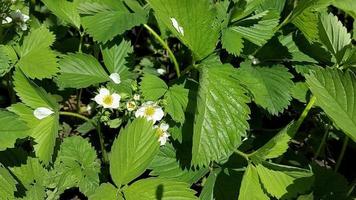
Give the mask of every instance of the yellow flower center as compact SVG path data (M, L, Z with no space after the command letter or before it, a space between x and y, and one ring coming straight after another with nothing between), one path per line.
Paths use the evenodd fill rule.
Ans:
M104 104L108 105L112 105L113 101L113 97L110 95L108 95L104 97L103 102Z
M144 116L153 116L155 113L155 108L152 106L148 106L145 110L144 114L146 115Z
M159 137L163 137L164 135L164 131L160 128L157 129L157 134Z

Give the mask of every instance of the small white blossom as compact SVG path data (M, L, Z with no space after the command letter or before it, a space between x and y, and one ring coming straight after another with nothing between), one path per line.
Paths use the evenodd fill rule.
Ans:
M121 78L119 74L117 73L113 73L109 76L112 81L116 84L120 84L121 82Z
M120 104L121 97L119 94L113 93L111 94L109 90L105 88L101 88L99 91L99 94L96 95L94 99L96 102L98 104L104 107L104 108L108 108L115 109L119 108Z
M126 103L126 107L128 111L132 111L136 109L136 107L137 107L135 102L133 101L129 101Z
M154 123L161 120L163 118L164 114L162 108L155 103L151 101L149 101L145 103L135 112L135 116L138 118L139 117L143 117L148 118L146 119L154 122Z
M159 140L157 141L159 141L161 146L165 145L168 140L168 139L170 135L168 132L169 126L169 125L165 123L161 123L163 124L160 124L160 126L154 126L154 128L157 128L157 132L159 136Z
M141 97L140 96L139 94L135 94L133 97L133 98L135 101L139 101Z
M51 109L44 107L38 107L40 108L36 108L33 113L33 114L37 119L41 120L53 114L54 113Z
M25 14L23 14L18 8L16 11L11 13L12 20L13 19L16 21L24 22L24 23L28 21L29 20L29 16Z
M162 75L166 74L166 70L162 68L158 69L157 68L157 73L161 75Z
M8 24L12 22L12 18L10 17L6 17L3 21L2 19L2 24Z
M183 27L180 26L178 22L175 18L170 18L173 26L178 32L184 36L184 31Z

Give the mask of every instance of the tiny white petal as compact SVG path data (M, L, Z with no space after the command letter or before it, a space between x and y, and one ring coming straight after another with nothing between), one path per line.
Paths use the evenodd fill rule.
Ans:
M21 24L20 27L22 31L26 31L27 29L27 25L25 24Z
M133 97L134 100L139 101L140 99L140 95L139 94L135 94Z
M175 18L170 18L173 26L177 31L178 32L182 34L184 37L184 31L183 27L180 26L178 22Z
M160 136L159 140L157 141L159 141L161 146L165 145L168 140L168 139L170 135L166 132L164 132L162 136Z
M12 22L12 18L10 17L6 17L3 21L2 19L2 24L7 24Z
M121 78L119 74L117 73L113 73L109 76L112 81L116 84L120 84L121 82Z
M167 131L169 129L169 125L165 123L163 123L160 125L160 129L164 131Z
M151 101L148 101L142 104L143 107L151 106L155 105L155 102Z
M118 94L114 93L110 96L112 96L113 102L111 106L111 108L115 109L119 108L120 104L121 96Z
M53 114L54 113L51 109L44 107L38 107L40 108L36 108L33 113L33 114L37 119L41 120Z
M99 91L99 94L104 95L110 95L110 91L109 90L105 88L101 88Z
M155 112L153 116L152 115L153 121L157 122L155 121L159 121L164 117L164 113L162 109L162 108L157 106Z
M23 22L27 22L28 21L30 17L28 15L22 14L22 20Z
M162 75L166 74L166 70L161 68L159 69L157 69L157 73L161 75Z
M140 107L135 113L135 117L137 118L142 117L144 117L145 113L145 107Z
M94 99L97 104L102 105L103 104L103 100L106 95L100 94L101 93L97 94L94 98Z

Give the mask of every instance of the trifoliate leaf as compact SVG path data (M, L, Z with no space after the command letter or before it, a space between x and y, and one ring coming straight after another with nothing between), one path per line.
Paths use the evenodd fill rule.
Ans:
M112 147L110 155L110 172L113 180L115 184L119 187L123 185L128 183L143 173L152 161L154 157L159 151L159 147L158 136L154 128L152 123L146 119L142 118L138 118L121 130L119 136L115 140Z
M266 12L264 16L256 24L249 26L244 26L240 25L238 26L234 26L228 29L230 30L237 33L238 34L243 38L259 46L263 46L268 40L272 38L275 32L274 29L278 24L279 20L279 16L276 12L271 11L267 12Z
M250 163L245 171L240 189L239 196L238 200L267 200L270 198L264 192L261 185L256 167L255 167L251 164Z
M265 159L270 159L278 157L285 153L289 147L288 142L292 139L296 132L296 129L294 123L292 122L284 128L276 135L264 145L254 152L251 156L252 159L256 159L257 160L263 158L261 159L267 160Z
M45 186L41 185L37 183L34 184L28 187L26 192L26 196L18 199L16 200L27 200L42 199L46 199L46 190Z
M344 0L340 1L334 1L333 0L332 5L344 11L348 14L352 16L355 20L356 18L356 5L354 1L352 0Z
M60 67L60 74L58 77L58 86L65 88L83 88L110 80L109 76L104 69L96 59L92 56L87 54L81 53L75 54L69 54L59 61Z
M185 111L187 107L188 101L188 96L189 90L185 89L183 85L175 85L171 87L170 87L164 97L166 102L165 110L172 118L174 120L178 122L183 123L185 120Z
M321 14L320 16L319 31L320 40L327 48L332 54L336 60L337 63L340 63L344 55L345 51L345 47L350 44L351 40L351 36L347 31L347 30L338 19L337 17L330 13L331 14Z
M65 22L74 25L79 31L80 27L80 18L79 14L77 10L77 6L75 2L70 2L66 0L42 0L42 2L46 5L48 9L52 11L54 15L55 15Z
M200 75L200 81L197 100L197 107L195 115L192 154L192 164L201 166L206 165L211 161L215 161L230 156L233 150L237 148L241 142L241 137L245 136L247 130L249 126L247 122L250 112L248 105L249 100L245 93L244 89L239 85L239 81L231 76L237 71L230 65L223 65L218 63L201 66Z
M46 78L50 78L58 72L58 67L56 55L50 48L54 41L56 37L48 29L43 26L35 30L31 31L29 35L25 37L22 45L20 48L20 59L17 64L28 77L33 78L41 79Z
M150 100L154 101L158 99L164 95L167 92L168 88L167 84L161 79L158 77L154 75L150 74L145 74L142 79L141 83L140 84L143 96L144 96L145 100Z
M278 199L287 196L290 198L292 198L296 196L300 193L307 191L312 186L313 180L313 175L310 171L302 169L286 166L266 163L263 165L259 163L256 167L257 171L264 189L272 196Z
M195 183L197 181L208 172L207 168L192 169L188 169L180 165L176 157L176 152L172 145L165 145L167 146L161 147L160 151L154 158L152 162L149 167L153 171L149 174L153 176L157 176L160 178L166 178L191 184Z
M186 45L187 45L194 54L197 60L203 59L214 51L217 41L218 41L220 28L218 23L215 18L216 16L216 10L212 8L212 5L209 0L181 1L183 0L148 0L149 3L153 9L157 18L176 36Z
M340 129L344 131L346 135L350 137L352 140L356 141L356 113L354 108L356 103L355 101L356 97L356 77L354 73L350 71L343 72L339 70L335 69L321 69L316 71L312 74L306 76L307 82L313 94L317 98L318 104L325 112L335 123Z
M240 80L242 84L246 86L248 90L250 90L254 97L254 101L259 105L267 110L273 115L276 115L283 111L289 105L292 98L291 95L291 91L293 87L293 80L292 82L293 75L289 73L287 68L281 66L265 67L252 66L250 62L246 62L241 64L241 66L238 70L236 77Z
M11 46L5 45L0 45L0 77L3 76L11 70L13 66L11 65L15 63L17 59L17 55L13 48Z
M127 11L113 11L103 11L91 16L86 16L82 18L82 23L87 32L97 41L105 43L106 42L113 39L115 36L119 35L132 28L141 24L145 23L146 19L146 15L143 13L131 13Z
M95 189L99 186L99 182L100 162L97 158L97 155L95 150L88 141L79 136L74 136L65 138L60 148L55 164L56 179L58 184L62 190L72 187L79 187L79 190L86 195L89 196L94 193Z
M177 199L194 200L199 199L194 195L195 191L190 189L188 184L186 183L174 181L175 180L156 178L147 178L149 179L144 179L137 181L131 185L124 191L125 199L128 200L145 200L168 199Z
M126 64L127 66L127 61L126 59L128 58L129 54L133 52L133 47L132 47L130 42L123 40L120 44L119 46L115 45L109 48L109 47L102 49L103 59L106 67L110 73L118 73L121 75L128 70Z
M93 200L123 200L122 196L120 195L118 189L112 185L108 183L103 183L97 188L94 194L90 196L90 199Z
M12 148L15 144L17 139L19 139L27 137L28 135L29 128L27 127L26 123L19 119L15 114L5 111L0 111L0 125L1 123L0 130L0 151L2 151L8 148Z
M223 29L221 41L222 43L222 47L227 50L230 54L232 54L236 56L240 55L244 45L243 44L243 40L240 34L235 31L231 28L228 28L224 30Z
M9 199L14 199L14 192L17 190L16 187L17 182L12 176L7 169L2 166L2 164L0 164L0 196L6 200Z

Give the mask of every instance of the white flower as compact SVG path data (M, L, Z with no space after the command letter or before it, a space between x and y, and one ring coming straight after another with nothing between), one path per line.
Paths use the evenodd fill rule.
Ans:
M158 69L157 68L157 73L161 75L162 75L166 74L166 70L162 68Z
M12 18L10 17L6 17L3 21L2 19L2 24L7 24L12 22Z
M157 128L157 132L159 136L159 140L157 141L159 141L161 146L165 145L168 140L168 139L170 135L168 132L169 126L169 125L165 123L161 123L159 127L158 126L154 126L154 128Z
M39 107L34 110L33 114L37 119L41 120L53 114L54 113L51 109L44 107Z
M28 21L29 20L29 16L24 14L18 9L16 11L11 13L12 20L13 19L16 21L24 22L24 23Z
M121 79L119 74L117 73L113 73L109 76L112 81L116 84L120 84L121 83Z
M126 103L126 107L128 111L132 111L136 109L136 103L133 101L129 101Z
M164 115L162 108L155 103L151 101L149 101L145 103L135 112L135 116L138 118L139 117L143 117L148 118L146 119L154 122L154 123L162 119Z
M101 88L99 91L99 94L96 95L94 99L96 102L98 104L104 107L104 108L108 108L115 109L119 108L120 104L121 97L120 95L115 93L111 94L109 90L105 88Z
M178 32L184 36L184 31L183 27L180 26L178 22L175 18L170 18L173 26Z
M140 99L140 95L139 94L135 94L133 97L133 98L135 101L139 101Z

